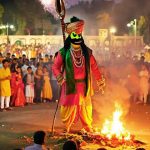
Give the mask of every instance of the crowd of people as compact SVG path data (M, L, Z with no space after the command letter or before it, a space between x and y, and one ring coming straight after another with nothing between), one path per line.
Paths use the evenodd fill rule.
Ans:
M0 94L1 100L1 111L11 110L13 108L10 106L18 106L23 107L26 105L37 103L54 102L58 99L58 92L57 82L52 73L51 69L53 61L53 56L51 55L47 55L46 54L44 58L37 58L39 59L34 58L28 59L25 54L18 58L14 55L7 53L7 54L4 58L2 54L0 54L0 86L1 90Z
M1 91L0 95L1 99L0 104L1 102L1 111L10 110L12 109L11 106L20 106L22 107L29 104L39 103L43 102L43 103L47 102L56 101L58 98L58 88L57 81L53 74L51 70L54 58L54 55L44 54L44 57L39 53L29 59L27 55L23 54L19 57L12 53L8 52L6 53L0 53L0 81ZM114 52L110 54L108 59L104 61L100 61L99 68L104 75L107 80L113 80L117 82L121 80L124 80L126 86L131 95L131 98L133 102L146 104L149 100L149 79L150 67L149 62L150 54L150 50L148 50L144 53L141 53L140 57L138 56L120 55Z
M110 54L110 59L107 61L106 61L103 63L105 67L100 67L102 71L101 71L104 75L107 81L111 81L115 82L117 84L125 87L128 91L130 95L130 98L131 102L138 104L142 104L147 105L145 104L149 103L150 95L150 50L147 50L143 53L138 54L140 55L131 56L127 54L128 55L120 55L116 53L114 53ZM107 83L109 84L111 82Z
M57 52L60 49L62 45L61 42L56 44L56 43L52 42L54 43L47 42L46 44L38 43L33 44L35 43L28 44L24 44L20 41L17 41L13 44L8 44L10 43L6 44L7 43L0 44L0 53L3 53L1 54L6 55L8 53L14 54L17 58L22 57L23 53L24 54L28 57L26 58L34 58L38 56L41 57L39 56L44 56L46 54L50 55L54 55L56 51ZM58 40L59 42L59 39Z
M26 105L31 105L37 103L55 102L58 98L58 93L59 89L57 81L52 72L52 67L55 56L46 54L43 58L39 53L36 57L30 59L24 54L18 57L13 53L9 53L4 54L0 53L0 86L1 90L0 95L0 112L12 110L12 106L19 107L23 107ZM140 57L138 56L120 55L116 53L110 53L109 59L100 62L99 67L101 74L106 78L106 82L108 85L112 81L118 84L125 86L129 92L131 96L130 97L132 102L138 104L143 104L145 105L150 102L149 100L150 90L150 50L148 50L144 53L141 53ZM42 131L37 131L34 135L34 144L25 148L25 150L37 149L41 150L46 148L45 141L46 133ZM66 150L70 148L75 149L73 150L78 150L80 145L77 144L76 141L68 140L63 146L63 150ZM103 147L101 150L105 150Z

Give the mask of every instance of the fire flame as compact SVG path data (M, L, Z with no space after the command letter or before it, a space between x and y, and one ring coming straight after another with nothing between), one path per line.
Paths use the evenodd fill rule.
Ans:
M48 6L52 4L53 2L53 0L40 0L40 1L44 6Z
M54 15L54 17L58 16L55 14L57 14L55 8L55 0L39 0L39 2L43 5L44 9L45 10L49 12Z
M126 140L126 141L131 139L131 136L129 132L125 130L124 125L123 127L123 122L121 121L121 117L123 113L123 112L120 105L117 103L115 103L115 110L112 117L112 121L108 119L106 120L105 121L102 128L101 133L105 135L106 137L110 139L115 138L119 139L120 140Z

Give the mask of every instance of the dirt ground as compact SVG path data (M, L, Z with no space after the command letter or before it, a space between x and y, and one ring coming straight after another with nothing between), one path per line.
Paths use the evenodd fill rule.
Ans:
M17 107L19 108L14 108L13 111L1 112L0 113L0 150L12 150L16 148L23 147L27 146L31 141L31 140L32 139L27 137L31 137L36 130L40 130L51 131L51 128L54 111L56 107L56 103L46 103L44 104L38 104L27 106L23 108ZM149 143L150 145L150 105L145 106L139 105L134 105L130 107L130 110L126 118L126 126L129 131L133 134L135 134L136 138L148 144L146 150L150 150ZM63 129L63 125L60 118L59 114L59 110L56 117L55 130L60 133ZM73 127L76 130L80 129L81 127L80 123L77 124L77 125ZM51 141L49 141L48 145L52 145L54 143ZM86 149L92 149L87 147L84 148ZM98 126L95 123L94 126Z

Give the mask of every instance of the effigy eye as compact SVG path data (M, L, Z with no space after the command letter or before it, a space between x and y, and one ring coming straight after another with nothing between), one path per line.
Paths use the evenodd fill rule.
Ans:
M73 36L76 37L78 35L74 32L73 31Z

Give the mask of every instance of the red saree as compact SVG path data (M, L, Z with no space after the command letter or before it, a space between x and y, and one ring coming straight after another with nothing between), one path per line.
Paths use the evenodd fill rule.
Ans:
M24 87L24 83L23 83L21 75L16 73L12 73L11 86L12 96L11 105L14 106L24 106L25 102Z

